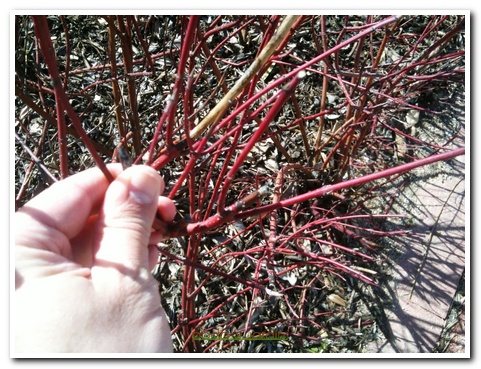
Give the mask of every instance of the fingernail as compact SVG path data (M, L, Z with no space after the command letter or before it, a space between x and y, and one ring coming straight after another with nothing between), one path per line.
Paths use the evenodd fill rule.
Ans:
M137 202L141 204L149 204L157 200L159 194L160 182L160 178L161 177L157 178L153 175L148 173L144 170L137 170L132 168L131 170L132 172L130 180L130 194L133 199Z

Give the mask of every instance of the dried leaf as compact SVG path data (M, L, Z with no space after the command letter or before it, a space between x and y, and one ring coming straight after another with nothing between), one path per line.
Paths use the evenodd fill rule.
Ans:
M345 300L336 294L331 294L327 296L327 299L332 302L336 304L341 306L346 307L347 304Z
M418 123L420 116L420 111L418 110L412 109L408 111L406 115L406 119L407 127L411 127Z
M270 288L265 288L265 292L270 296L280 297L284 295L283 294L269 289Z
M278 172L279 170L279 169L278 165L276 161L272 159L270 159L265 162L265 167L270 170L274 172Z

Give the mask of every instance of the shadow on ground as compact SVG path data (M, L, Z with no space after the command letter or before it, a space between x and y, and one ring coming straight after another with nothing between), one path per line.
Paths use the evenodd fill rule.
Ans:
M465 168L464 157L456 158L445 164L443 170L435 170L430 173L428 168L406 189L401 194L397 201L397 212L411 216L413 221L412 237L396 240L399 246L399 253L394 263L393 280L385 289L392 302L392 306L386 313L389 327L383 329L391 332L391 337L371 343L367 348L367 352L390 353L432 353L441 333L460 280L465 268Z

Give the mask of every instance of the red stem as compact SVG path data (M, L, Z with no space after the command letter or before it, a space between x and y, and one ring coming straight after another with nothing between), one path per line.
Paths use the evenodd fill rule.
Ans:
M183 86L185 70L189 56L189 51L190 51L199 18L199 16L191 16L188 23L185 35L183 41L179 63L178 62L177 74L174 86L173 105L176 106L180 95L183 91L182 85ZM170 116L168 121L166 138L167 146L168 147L172 146L173 142L173 128L174 124L173 119L175 115L175 108L170 112Z
M60 168L61 178L64 179L69 176L68 165L67 138L66 137L66 127L64 111L62 103L59 99L57 90L55 92L56 108L58 137L59 153Z
M53 83L55 92L58 97L58 101L62 104L80 137L92 156L93 159L110 183L114 179L112 175L108 170L104 162L96 151L92 142L83 128L79 118L69 102L66 94L62 86L60 76L57 65L53 46L46 16L32 16L35 28L35 32L40 44L43 56Z
M353 179L331 185L327 185L320 188L295 197L280 201L279 203L267 205L262 207L245 211L238 215L243 217L241 218L262 214L283 207L287 207L297 203L309 200L313 198L325 195L328 193L360 185L369 182L388 177L397 174L409 171L422 166L449 159L461 155L465 155L465 148L463 147L442 154L434 155L429 157L371 174L358 178Z
M361 177L331 185L327 185L315 190L271 204L235 213L235 204L229 207L225 214L216 214L202 222L190 223L179 229L173 224L160 231L167 237L175 237L189 234L200 233L220 226L234 220L257 216L276 210L283 207L288 207L295 204L325 195L328 193L352 187L412 170L419 167L448 159L465 154L465 148L463 147L441 154L435 155L422 159Z
M278 98L261 123L258 128L251 137L227 174L225 180L219 200L218 206L220 215L226 210L224 208L226 196L231 184L234 179L237 172L254 146L260 139L269 125L274 119L282 108L287 100L291 95L301 80L305 75L305 73L298 73L285 89L284 87L280 92Z
M152 160L158 140L159 135L166 120L167 120L166 135L166 145L168 150L171 150L174 145L173 140L173 130L174 124L173 119L175 115L177 103L180 95L183 91L182 86L184 79L184 74L186 65L196 28L200 16L191 16L187 28L183 41L180 58L178 65L177 75L174 86L171 98L167 103L167 105L160 119L151 142L147 164L151 164ZM170 154L168 159L171 159ZM155 168L157 166L151 165Z

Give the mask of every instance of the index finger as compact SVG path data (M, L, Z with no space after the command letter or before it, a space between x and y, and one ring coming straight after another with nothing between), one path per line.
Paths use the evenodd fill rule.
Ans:
M82 229L88 217L92 214L93 210L100 207L106 191L110 183L98 168L92 168L67 178L54 184L36 197L31 200L21 208L15 214L17 226L21 227L22 232L32 238L32 231L37 230L39 226L57 230L69 239L75 237ZM115 178L123 170L119 164L112 164L107 167Z

